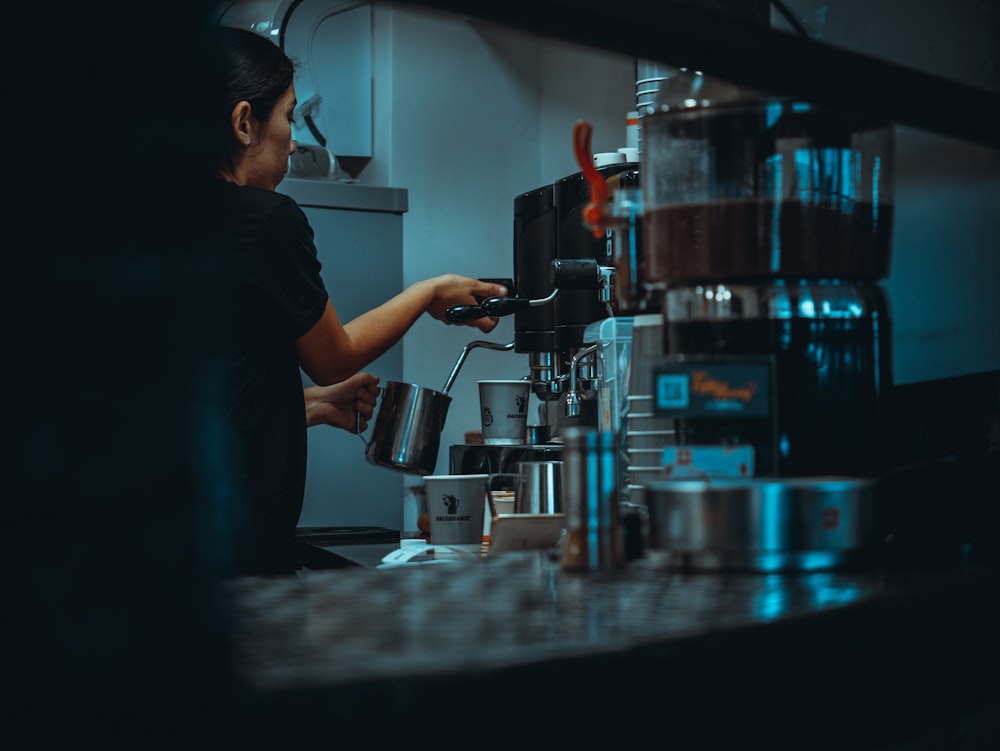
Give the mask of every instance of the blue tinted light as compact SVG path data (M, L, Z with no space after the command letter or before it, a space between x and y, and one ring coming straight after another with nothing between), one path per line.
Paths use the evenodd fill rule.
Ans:
M837 558L834 553L827 551L808 551L801 554L800 563L801 570L806 571L819 571L831 569L836 565Z
M782 167L781 155L776 155L769 163L769 168L773 175L773 189L772 194L775 198L772 202L771 233L771 243L772 247L770 263L772 272L780 271L781 261L780 222L783 193L781 171Z
M771 101L766 106L765 116L766 126L768 128L772 127L782 114L783 106L781 102L777 101Z
M872 199L873 205L873 217L877 222L878 218L880 200L879 191L879 185L881 161L881 157L876 156L873 169Z
M815 599L816 604L821 606L828 605L846 605L856 600L860 594L856 586L842 585L844 586L826 586L817 588Z
M782 545L782 537L781 533L783 505L780 498L772 494L765 493L762 499L760 526L761 535L760 546L764 551L772 551L780 549Z
M758 595L756 599L756 613L760 618L768 620L780 617L787 611L787 594L785 582L781 576L772 573L764 577L764 588ZM780 566L780 558L776 557L762 563L765 571L776 571Z

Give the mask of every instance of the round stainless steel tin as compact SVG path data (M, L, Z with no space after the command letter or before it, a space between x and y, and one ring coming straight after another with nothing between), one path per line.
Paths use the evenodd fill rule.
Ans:
M854 563L878 541L876 480L865 478L827 476L823 477L657 481L647 484L645 503L648 513L648 548L668 553L670 565L695 570L748 570L760 572L827 570Z

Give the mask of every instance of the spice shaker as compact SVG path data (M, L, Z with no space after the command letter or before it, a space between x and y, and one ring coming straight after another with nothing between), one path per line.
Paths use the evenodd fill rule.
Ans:
M570 428L565 431L563 439L563 505L565 509L567 534L562 556L562 569L569 571L608 570L624 566L624 552L619 513L616 437L614 433L580 428Z

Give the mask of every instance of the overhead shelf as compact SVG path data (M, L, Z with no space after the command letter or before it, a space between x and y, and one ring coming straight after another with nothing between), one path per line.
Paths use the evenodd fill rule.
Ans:
M827 44L733 18L701 5L695 6L679 0L596 2L592 0L508 0L485 3L478 0L412 0L413 4L442 9L549 37L678 67L689 67L741 85L805 99L824 106L866 114L943 135L1000 148L1000 94Z
M395 213L406 213L408 209L408 189L356 184L346 184L323 179L287 178L277 186L277 191L290 196L300 205L353 210Z

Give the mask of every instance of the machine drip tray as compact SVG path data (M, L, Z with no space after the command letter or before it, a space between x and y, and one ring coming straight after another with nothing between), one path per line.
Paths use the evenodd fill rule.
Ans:
M546 444L502 445L468 444L452 445L449 450L449 469L452 474L506 473L513 472L516 464L522 461L557 461L561 459L562 445L557 443Z

